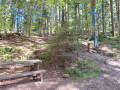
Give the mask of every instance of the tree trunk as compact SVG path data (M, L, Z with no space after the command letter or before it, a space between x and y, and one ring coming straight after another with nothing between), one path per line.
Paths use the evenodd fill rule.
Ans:
M92 0L92 12L94 12L93 9L95 6L95 0ZM94 15L92 15L92 23L94 27Z
M75 30L77 30L77 20L76 22L77 18L77 7L76 2L74 2L74 6L75 14Z
M119 8L118 10L119 6L119 0L115 0L116 7L117 17L118 22L119 20Z
M113 1L111 0L110 1L111 12L111 16L112 28L112 36L115 37L115 27L114 20L113 7Z
M60 26L63 26L64 22L64 6L62 6L62 25Z
M17 12L17 33L19 33L19 13L18 15L19 9Z
M44 38L43 26L43 20L44 8L44 0L41 2L43 3L42 6L42 15L41 28L41 33Z
M119 17L118 24L118 34L120 38L120 0L118 2L118 19Z
M105 24L106 26L105 21L105 2L106 1L102 0L102 12L103 24L103 35L106 36L106 31Z

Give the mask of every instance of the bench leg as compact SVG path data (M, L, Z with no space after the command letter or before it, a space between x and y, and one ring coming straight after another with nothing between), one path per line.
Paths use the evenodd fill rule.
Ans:
M43 82L43 74L40 74L40 81Z
M38 74L40 75L33 75L33 80L36 80L38 76L41 82L43 82L43 74Z
M1 87L3 85L3 81L1 79L0 84Z
M43 82L43 74L41 74L39 75L40 81L38 84L41 85Z
M36 80L37 76L33 76L33 80Z

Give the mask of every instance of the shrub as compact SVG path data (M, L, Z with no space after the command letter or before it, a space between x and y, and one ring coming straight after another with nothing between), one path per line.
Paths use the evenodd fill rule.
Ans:
M79 79L79 80L92 78L93 77L99 74L100 72L100 71L96 65L92 60L84 60L83 58L79 58L74 64L75 65L71 67L67 67L65 71L65 73L69 74L75 79Z

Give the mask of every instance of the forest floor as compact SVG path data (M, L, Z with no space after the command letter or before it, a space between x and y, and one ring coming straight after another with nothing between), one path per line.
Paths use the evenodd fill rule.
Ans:
M0 90L17 90L15 89L22 90L120 90L120 57L113 57L109 56L111 55L115 56L114 55L109 53L115 53L115 51L109 48L104 44L106 46L100 46L101 51L99 52L105 51L103 52L107 52L103 54L102 53L94 52L88 53L87 51L87 47L80 53L79 54L89 59L94 61L97 64L101 71L101 74L98 76L91 79L85 80L81 82L73 80L72 78L68 78L54 77L51 74L49 78L45 76L45 79L43 83L36 82L29 78L25 78L19 79L18 78L17 83L1 87L0 86ZM28 39L28 38L27 37L25 41L21 43L21 41L17 41L17 43L9 42L8 41L0 42L1 47L2 46L7 45L11 45L15 44L20 47L24 45L27 49L26 48L25 54L29 54L32 53L33 48L32 47L32 51L29 47L27 43ZM45 42L40 39L38 39L38 42L36 40L36 38L29 39L31 43L31 39L33 43L37 43L41 44L42 45L46 43L47 42ZM84 42L82 43L86 45L86 43ZM35 45L37 44L33 44L33 46ZM116 52L118 53L117 50ZM21 38L20 40L22 40ZM41 40L41 42L39 41Z

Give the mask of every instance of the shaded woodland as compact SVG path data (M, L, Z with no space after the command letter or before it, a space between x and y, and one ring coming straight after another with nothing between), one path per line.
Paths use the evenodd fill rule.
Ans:
M33 60L39 60L36 62L42 62L38 68L40 69L44 69L45 76L43 77L47 80L55 78L60 78L61 82L57 81L58 85L55 84L55 89L50 82L43 82L47 88L46 90L57 90L58 86L61 87L67 84L69 85L73 82L72 79L81 82L85 80L91 80L82 83L86 85L83 88L82 84L77 82L78 86L72 85L79 90L97 90L95 87L99 88L101 90L108 90L112 89L116 90L120 90L120 81L119 77L120 65L120 0L0 0L0 65L3 63L20 61L21 62L25 60L29 61ZM27 65L26 67L19 70L12 67L18 66L12 65L10 67L2 65L7 69L11 67L12 71L7 70L3 70L2 66L0 66L0 76L5 74L9 74L21 72L30 71L36 68L37 67L32 67L32 69ZM11 87L16 88L16 86L20 84L24 84L26 79L22 78L24 79L12 86ZM42 84L41 86L35 86L31 87L36 90L39 88L43 88ZM27 88L31 89L27 82L25 84ZM95 35L97 39L97 44L95 47ZM94 15L93 12L98 13L98 14ZM69 87L64 90L71 89ZM52 83L57 83L54 80ZM6 87L5 86L6 90L10 87ZM34 80L37 77L33 77ZM29 81L33 83L31 79ZM12 80L11 83L15 83ZM95 86L95 83L99 84ZM49 85L46 86L46 83ZM51 88L48 87L51 86Z

